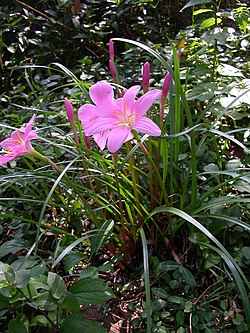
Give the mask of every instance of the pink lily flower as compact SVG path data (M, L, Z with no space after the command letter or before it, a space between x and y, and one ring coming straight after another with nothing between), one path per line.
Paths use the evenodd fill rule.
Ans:
M114 99L113 87L108 82L99 82L90 87L90 97L96 105L86 104L79 109L79 118L82 122L85 135L89 136L93 135L96 142L101 149L103 149L107 142L107 148L112 154L119 150L123 143L130 140L134 137L132 130L150 135L157 136L161 134L160 128L150 119L144 116L147 111L161 94L161 91L156 89L148 92L142 96L137 101L135 98L140 89L140 86L134 86L126 91L122 98Z
M12 132L11 137L0 142L0 146L4 149L4 155L0 157L0 165L4 164L20 156L26 155L30 155L34 154L35 151L31 145L30 141L37 138L38 137L37 133L33 130L32 129L32 123L33 123L35 119L35 115L33 115L26 126Z

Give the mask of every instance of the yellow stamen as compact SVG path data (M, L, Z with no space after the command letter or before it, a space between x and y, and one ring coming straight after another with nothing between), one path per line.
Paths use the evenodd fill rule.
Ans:
M22 143L23 145L23 141L24 142L22 138L19 130L17 130L17 132L18 140L11 139L13 143L14 142L15 142L21 145Z

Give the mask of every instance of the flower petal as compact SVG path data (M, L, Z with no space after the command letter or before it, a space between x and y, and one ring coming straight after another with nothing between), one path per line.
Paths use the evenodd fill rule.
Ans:
M103 132L107 130L112 129L115 124L114 119L112 118L98 118L97 120L92 123L86 128L85 129L85 135L89 136Z
M93 135L93 137L95 141L102 151L105 148L109 132L109 130Z
M111 130L108 136L108 140L107 144L108 150L112 153L114 153L118 151L124 142L126 142L128 137L130 133L130 129L126 127L118 127L120 128L115 128Z
M10 153L9 155L8 153L2 156L0 156L0 165L2 165L8 162L17 157L16 155Z
M159 127L150 119L145 117L143 117L136 121L132 128L137 131L140 132L154 136L159 136L161 135L161 131Z
M30 141L30 140L38 138L38 134L33 130L31 130L25 138L25 141Z
M146 112L152 105L159 96L160 96L161 92L160 90L156 89L155 89L148 92L142 96L135 102L133 112L138 113L136 114L140 117L143 116Z
M29 132L31 131L32 125L35 120L35 115L33 115L27 124L24 131L25 132L25 136L28 135Z
M107 103L105 104L98 104L95 108L93 112L93 113L99 117L106 118L114 118L114 120L119 120L121 112L121 109L114 103Z
M122 99L122 109L125 110L126 110L127 115L130 115L132 113L134 102L135 104L135 98L140 89L140 86L138 85L134 86L133 86L126 91Z
M95 106L91 104L86 104L82 106L78 109L78 117L82 122L82 117L84 120L84 121L88 120L91 116L95 108Z
M111 103L113 100L114 94L112 86L107 82L105 81L101 81L91 86L89 90L89 93L92 100L96 105L104 103Z

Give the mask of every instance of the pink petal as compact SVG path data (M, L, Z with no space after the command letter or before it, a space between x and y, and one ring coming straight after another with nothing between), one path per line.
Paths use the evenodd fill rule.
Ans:
M82 106L81 106L78 111L78 116L79 120L83 122L88 121L90 121L93 116L93 112L95 108L95 106L91 104L86 104Z
M137 131L140 132L154 136L159 136L161 135L161 131L159 127L150 119L145 117L143 117L136 121L132 128Z
M111 130L108 136L108 141L107 145L108 149L111 153L113 153L117 152L125 141L127 141L127 137L128 137L130 133L130 129L126 127L118 127L120 128L115 128Z
M109 44L109 55L111 60L114 60L114 43L112 39L110 39Z
M160 96L161 92L160 90L155 89L148 92L142 96L135 102L133 112L137 113L138 117L140 117L144 115L152 105L159 96Z
M27 124L25 128L25 135L29 135L27 134L31 131L32 125L35 120L35 115L33 115Z
M112 128L115 124L115 122L113 118L98 118L97 120L90 124L91 125L87 127L85 131L85 135L89 136L103 132Z
M146 64L145 62L143 66L142 77L142 85L143 89L148 89L149 85L150 77L150 65L147 61Z
M109 130L108 130L104 132L103 132L93 135L93 137L95 141L102 151L104 149L106 145L107 139L109 132Z
M9 153L11 154L6 154L2 156L0 156L0 165L2 165L10 161L16 157L16 155Z
M30 141L30 140L38 138L38 134L33 130L31 130L28 134L25 139L25 141Z
M74 122L75 120L75 116L72 104L71 103L68 99L65 99L64 103L67 115L69 122Z
M170 73L167 73L164 79L164 81L162 91L162 96L165 97L167 96L169 90L170 84L172 77Z
M140 89L140 86L138 85L134 86L133 86L127 90L122 99L122 109L125 109L127 114L128 115L132 113L134 102L135 104L135 98Z
M121 110L116 104L117 103L107 103L105 104L100 104L96 106L93 113L98 116L104 118L114 118L114 120L120 120Z
M89 92L90 96L92 100L96 105L104 103L111 103L113 100L114 94L112 86L107 82L105 81L101 81L91 86Z

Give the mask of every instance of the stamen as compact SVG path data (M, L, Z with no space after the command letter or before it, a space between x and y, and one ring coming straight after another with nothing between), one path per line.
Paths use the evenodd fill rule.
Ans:
M24 142L22 138L19 130L17 130L17 132L18 140L12 139L10 140L13 142L15 142L21 145L22 143L23 145L23 141Z

